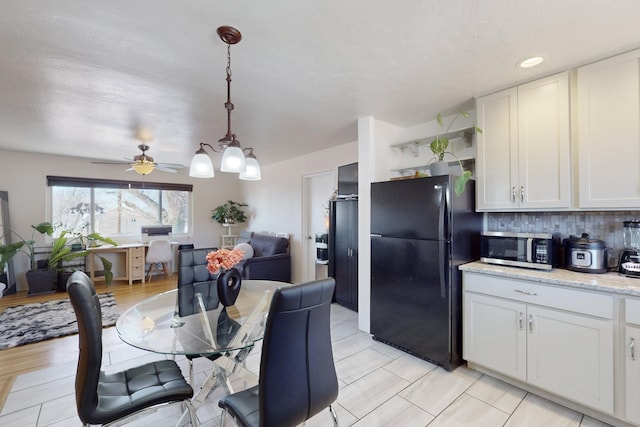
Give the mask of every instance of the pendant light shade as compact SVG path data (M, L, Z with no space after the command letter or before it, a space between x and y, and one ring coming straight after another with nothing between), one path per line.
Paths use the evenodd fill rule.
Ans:
M234 138L231 144L226 147L222 153L222 157L220 170L224 172L240 173L245 171L245 157L243 151L240 147L239 143Z
M253 153L253 149L248 149L251 151L247 155L245 159L246 165L245 171L240 173L239 179L244 180L261 180L261 171L260 166L257 159Z
M199 178L214 178L214 169L211 160L204 149L201 143L201 147L193 158L190 165L189 176Z
M205 145L210 147L213 151L222 153L221 165L220 170L223 172L240 173L240 179L255 180L261 180L260 167L253 153L253 148L247 148L243 149L231 130L231 113L235 106L231 101L231 68L230 45L238 43L241 39L241 34L237 29L227 26L222 26L217 29L217 33L221 40L227 44L227 65L226 70L227 92L227 100L224 105L227 112L227 132L225 136L218 141L218 150L209 144L204 143L200 143L200 148L192 160L189 174L191 177L206 178L210 178L214 176L213 167L210 159L204 149ZM245 150L251 150L246 160L244 154ZM251 172L247 172L247 165L250 165Z

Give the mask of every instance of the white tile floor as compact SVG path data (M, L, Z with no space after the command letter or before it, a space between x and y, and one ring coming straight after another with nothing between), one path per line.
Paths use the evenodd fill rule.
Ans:
M358 330L356 313L334 304L332 311L332 329L335 363L340 385L340 391L336 407L341 426L368 427L375 426L419 426L440 427L462 426L487 427L497 426L520 427L536 426L547 427L596 427L605 425L591 418L464 367L449 372L384 344L372 340L369 335ZM0 427L56 426L81 426L75 411L74 385L75 363L18 376L4 406L0 412ZM135 349L119 341L113 327L105 330L104 339L105 356L103 362L105 370L119 370L162 357ZM219 426L220 412L216 403L223 393L216 389L196 412L203 426ZM173 424L177 418L177 410L168 408L128 425L158 427ZM211 368L211 362L205 359L195 359L196 384L202 383ZM332 426L327 410L305 423L307 427ZM259 364L259 347L247 359L247 368L256 371ZM186 360L179 360L185 375L188 375Z

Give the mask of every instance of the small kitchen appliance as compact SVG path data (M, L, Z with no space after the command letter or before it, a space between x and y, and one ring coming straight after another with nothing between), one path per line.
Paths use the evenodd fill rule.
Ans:
M621 252L619 264L619 273L625 276L630 277L640 278L640 221L638 220L623 221L623 241L625 249Z
M554 233L494 232L486 231L481 233L481 261L487 263L546 270L559 266L560 233Z
M564 240L566 269L574 271L589 273L606 273L608 269L608 255L609 249L603 240L589 238L588 233L583 233L581 237L572 236Z

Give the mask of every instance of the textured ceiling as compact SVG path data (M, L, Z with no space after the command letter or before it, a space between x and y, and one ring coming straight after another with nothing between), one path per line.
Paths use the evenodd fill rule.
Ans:
M148 127L155 136L149 152L157 161L188 164L200 142L214 143L226 133L225 88L226 45L217 38L216 27L231 24L242 32L243 40L231 48L233 113L232 128L244 147L253 147L263 165L357 139L357 117L370 115L395 125L408 126L432 120L439 111L448 112L471 101L475 96L640 47L640 34L637 30L640 2L636 0L444 0L350 1L276 0L267 1L167 0L105 1L93 0L3 0L0 21L0 148L115 160L138 154L135 132L138 127ZM542 66L527 71L515 68L518 61L534 54L546 57Z

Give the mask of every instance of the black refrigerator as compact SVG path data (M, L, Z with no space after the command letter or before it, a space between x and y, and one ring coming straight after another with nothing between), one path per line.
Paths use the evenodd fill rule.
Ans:
M456 197L453 191L455 176L434 177L371 183L371 333L375 339L392 345L450 370L462 364L462 319L461 272L457 269L460 264L479 259L479 239L483 220L482 214L475 212L475 182L469 181L462 195Z

